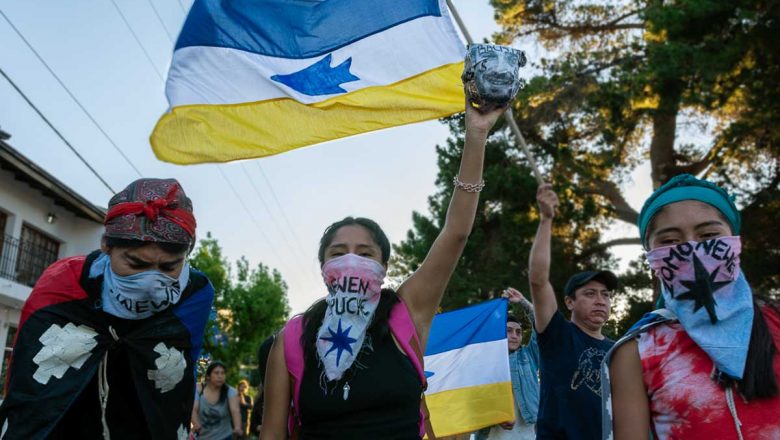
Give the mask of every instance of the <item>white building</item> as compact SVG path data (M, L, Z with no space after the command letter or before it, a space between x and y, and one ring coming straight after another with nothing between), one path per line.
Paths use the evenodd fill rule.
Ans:
M6 143L11 136L0 130L0 343L4 348L0 373L0 384L4 383L7 360L10 355L23 304L29 295L33 286L45 268L57 259L69 256L86 254L98 248L103 229L102 222L106 211L94 205L58 180Z

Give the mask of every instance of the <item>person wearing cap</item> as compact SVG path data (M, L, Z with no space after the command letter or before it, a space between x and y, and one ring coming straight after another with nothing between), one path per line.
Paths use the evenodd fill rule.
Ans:
M538 186L537 197L540 214L540 222L531 252L529 266L530 289L534 307L535 325L540 356L541 395L537 422L537 439L601 439L601 392L600 363L614 342L602 335L602 329L610 314L611 294L617 287L617 278L612 272L604 270L594 270L577 273L568 280L564 290L564 302L571 315L570 322L559 312L555 292L549 280L550 264L550 248L552 225L558 200L549 183Z
M6 398L0 407L0 425L5 425L3 439L183 439L188 435L195 383L195 368L214 294L213 287L203 274L190 268L185 259L194 245L196 224L191 202L175 179L138 179L109 201L100 249L88 255L66 258L54 263L44 271L24 305L8 377Z
M649 439L651 431L656 439L780 439L780 311L777 303L755 297L739 263L742 249L740 240L741 216L727 192L713 183L687 175L678 175L656 190L645 203L639 215L638 224L648 263L661 285L663 307L646 315L629 330L605 359L603 366L603 433L605 439Z

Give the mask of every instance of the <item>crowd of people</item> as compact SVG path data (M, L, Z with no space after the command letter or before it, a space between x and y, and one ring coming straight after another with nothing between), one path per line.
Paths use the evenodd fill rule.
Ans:
M481 112L467 102L465 143L444 225L421 265L395 290L383 288L392 246L376 221L352 216L329 225L320 241L318 255L327 294L263 344L258 351L261 383L253 402L246 380L233 387L226 384L227 365L215 361L209 365L201 383L195 376L214 291L207 278L186 263L194 244L196 225L191 202L175 179L144 179L133 182L109 201L101 247L90 255L57 260L41 277L24 306L0 417L4 439L225 439L258 436L264 440L365 439L417 440L434 437L424 399L427 380L423 358L431 324L472 229L481 189L486 138L504 108ZM510 315L506 325L515 418L472 434L479 439L713 439L780 439L780 313L777 304L754 293L739 267L741 214L722 187L682 174L656 190L643 206L638 224L648 263L660 281L661 300L657 310L643 318L617 343L603 334L619 279L613 272L595 267L572 275L561 291L551 285L551 243L558 197L550 183L538 186L539 225L528 262L530 301L512 287L502 295L522 310L526 320ZM523 322L530 323L530 336L523 346ZM570 319L559 310L560 298Z

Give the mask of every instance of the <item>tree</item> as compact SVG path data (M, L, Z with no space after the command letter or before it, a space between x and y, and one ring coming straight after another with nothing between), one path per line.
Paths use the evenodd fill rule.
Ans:
M218 241L208 233L206 238L202 239L190 258L190 264L207 275L215 288L214 312L207 326L203 351L213 359L223 361L228 367L228 380L234 383L241 375L241 369L255 365L255 357L257 349L264 339L280 329L286 321L289 314L289 309L286 296L288 287L278 271L270 269L261 263L251 269L249 263L243 256L235 263L236 275L231 277L231 266L223 256Z
M537 153L552 158L554 168L562 168L578 182L577 196L595 196L610 218L635 224L637 213L627 204L620 188L627 176L641 161L649 159L654 188L680 173L701 174L727 187L737 197L749 224L768 225L779 218L778 204L772 202L780 191L780 106L776 98L780 89L780 62L775 42L780 26L780 10L776 3L757 0L680 0L672 2L653 0L586 1L518 0L491 0L503 29L495 38L502 44L534 38L555 55L539 62L541 72L522 93L517 112L521 127L537 148ZM767 243L768 228L745 228L742 234L746 243L754 243L754 252L743 257L743 268L754 286L768 293L780 290L780 280L762 268L780 266L780 242L774 238Z
M523 287L528 285L526 266L530 249L537 226L538 216L535 208L536 183L524 160L498 130L488 139L484 176L487 183L481 195L474 228L458 266L450 281L442 303L442 309L450 309L496 297L507 286ZM573 190L574 182L562 188L561 204L554 232L557 239L553 244L552 253L557 268L552 273L552 283L562 291L567 276L580 268L591 266L604 267L614 263L605 250L595 247L600 239L599 207L589 199L579 199L565 196ZM393 247L397 254L392 258L392 276L397 279L414 271L420 265L445 221L446 211L452 192L452 178L457 172L462 151L464 126L462 115L448 119L453 134L444 147L437 147L439 171L437 179L438 192L429 198L431 218L413 212L413 229L408 232L405 240Z
M746 220L742 235L747 251L742 266L755 290L765 293L780 292L780 277L775 268L780 267L780 240L771 228L780 218L780 103L780 66L774 42L780 30L780 8L771 2L751 0L677 0L673 2L654 0L491 0L503 30L493 38L502 44L536 41L549 51L547 58L532 61L538 73L530 79L513 106L517 122L549 181L554 184L562 203L554 228L552 283L561 292L566 275L587 267L612 267L611 246L640 242L636 235L606 242L600 232L615 221L636 224L638 213L628 204L623 189L631 172L648 160L654 188L680 173L692 173L712 179L736 194ZM489 298L505 285L526 286L525 267L536 226L535 187L525 159L499 122L488 146L485 169L486 187L481 196L474 230L445 297L443 308L450 308ZM439 167L436 193L429 199L430 216L413 213L413 228L396 248L394 276L401 277L416 269L441 228L463 139L463 125L458 117L448 119L452 136L445 147L438 147ZM626 287L621 301L625 307L612 328L618 334L652 305L650 271L638 260L621 280Z

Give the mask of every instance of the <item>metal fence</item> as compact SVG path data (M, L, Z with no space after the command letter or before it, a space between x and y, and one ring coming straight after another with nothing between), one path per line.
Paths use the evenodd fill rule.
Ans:
M36 245L8 235L0 236L0 277L12 280L24 285L33 286L45 269L52 263L57 260L57 252L42 246Z

